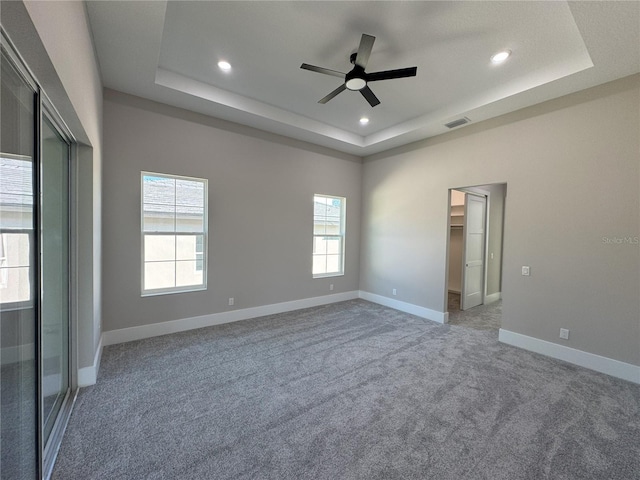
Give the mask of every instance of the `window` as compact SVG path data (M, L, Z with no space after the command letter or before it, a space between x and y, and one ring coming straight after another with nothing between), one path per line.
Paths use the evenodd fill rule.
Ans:
M207 180L152 173L142 171L142 295L148 295L201 290L206 289L207 202Z
M312 273L314 278L340 275L344 274L345 215L346 198L321 195L315 194L314 200L313 250L312 255Z

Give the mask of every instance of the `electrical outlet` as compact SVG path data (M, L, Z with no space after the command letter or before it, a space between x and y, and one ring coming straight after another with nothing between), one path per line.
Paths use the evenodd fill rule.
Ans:
M396 296L397 294L397 290L394 288L392 291L392 295Z
M334 290L334 284L330 284L329 286L329 290L332 291Z
M569 330L564 328L560 328L560 332L559 337L563 339L569 339Z
M235 301L233 297L230 297L228 300L228 305L230 306L234 306L235 302Z
M522 275L525 276L530 276L530 267L528 266L522 266Z

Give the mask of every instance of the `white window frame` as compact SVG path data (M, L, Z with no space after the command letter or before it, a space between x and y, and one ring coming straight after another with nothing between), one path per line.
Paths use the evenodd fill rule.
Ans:
M142 171L140 176L141 188L140 194L141 236L141 297L190 292L207 290L208 253L207 249L208 241L208 180L206 179L145 171ZM174 227L174 232L145 232L144 205L144 180L145 176L150 176L170 179L175 180L182 180L202 183L204 187L203 210L203 232L176 232ZM179 286L151 289L145 289L145 257L145 235L165 235L177 237L184 236L203 235L203 246L202 255L202 271L203 279L202 284L185 286ZM180 260L174 259L175 263Z
M312 253L311 257L312 263L312 278L323 278L340 276L344 276L345 272L345 258L346 254L345 249L346 241L346 198L344 197L324 194L314 194L313 196L312 235ZM341 260L339 272L318 273L318 274L313 273L313 257L317 255L313 253L313 246L316 244L315 239L319 237L334 237L340 239L340 254ZM328 199L337 199L341 201L340 224L340 230L338 234L315 234L315 198L320 197ZM326 252L324 255L327 256Z

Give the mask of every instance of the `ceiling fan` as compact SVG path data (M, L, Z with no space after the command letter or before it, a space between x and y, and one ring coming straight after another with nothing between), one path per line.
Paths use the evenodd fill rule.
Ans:
M350 62L355 65L352 70L346 74L333 70L304 63L301 66L302 69L333 76L344 78L344 83L319 101L318 103L324 104L346 89L354 91L359 91L372 107L381 104L379 100L369 87L368 82L416 76L418 67L414 67L370 73L366 73L365 69L369 59L375 39L375 37L367 34L362 35L358 51L350 56Z

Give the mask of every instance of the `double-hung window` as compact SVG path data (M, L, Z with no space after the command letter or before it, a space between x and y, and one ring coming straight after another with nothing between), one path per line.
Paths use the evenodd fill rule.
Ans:
M340 275L344 275L345 220L345 210L346 198L316 194L314 200L312 268L312 274L314 278Z
M142 295L148 295L201 290L206 289L207 273L207 180L162 174L142 172L141 176L142 204Z

